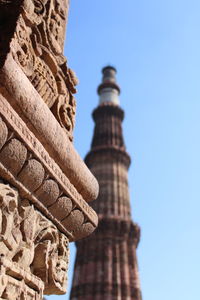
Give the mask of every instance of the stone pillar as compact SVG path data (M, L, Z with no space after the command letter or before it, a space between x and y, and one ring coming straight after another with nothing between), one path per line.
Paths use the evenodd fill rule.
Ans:
M68 68L63 52L64 39L68 8L68 0L0 0L0 298L9 300L18 299L42 299L43 295L62 294L66 292L67 273L69 253L68 248L68 243L84 237L93 232L97 225L97 216L87 202L96 199L98 192L98 184L72 145L75 111L76 104L73 95L76 91L77 80L72 70Z

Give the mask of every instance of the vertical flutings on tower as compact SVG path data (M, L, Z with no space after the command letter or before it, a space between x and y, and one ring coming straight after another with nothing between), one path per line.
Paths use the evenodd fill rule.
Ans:
M123 137L122 124L124 113L120 106L119 96L120 90L115 78L116 70L114 67L108 66L102 69L103 76L102 81L98 88L99 100L99 105L93 112L93 117L95 124L95 128L90 151L85 158L86 163L99 182L100 190L99 197L91 204L99 216L99 224L97 230L87 238L76 243L77 250L73 282L70 299L93 300L141 300L141 294L138 273L136 250L140 236L140 229L131 219L128 180L128 170L130 163L130 158L126 150Z

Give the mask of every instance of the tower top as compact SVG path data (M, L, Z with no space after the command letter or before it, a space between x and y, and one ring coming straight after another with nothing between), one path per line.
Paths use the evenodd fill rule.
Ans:
M105 66L102 70L103 75L106 71L107 72L113 71L116 75L117 71L116 68L110 65L107 66Z
M99 98L99 105L100 105L104 103L111 103L115 105L119 105L120 103L119 99L120 89L116 81L116 77L117 70L112 66L107 66L102 69L103 78L102 76L102 83L98 86L98 90L97 91L100 97Z

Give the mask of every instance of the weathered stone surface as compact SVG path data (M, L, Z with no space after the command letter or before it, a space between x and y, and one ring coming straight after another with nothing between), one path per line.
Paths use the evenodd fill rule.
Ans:
M56 221L56 224L61 230L67 234L70 241L77 239L84 236L84 227L81 225L86 222L91 223L92 232L97 225L97 216L91 207L87 204L67 177L56 163L49 155L44 147L36 138L30 130L4 98L0 103L0 115L4 121L2 121L4 128L10 131L11 136L16 134L16 138L10 140L8 134L6 141L4 137L4 144L0 150L0 176L5 177L14 185L18 187L21 193L26 196L29 200L36 204L39 209L48 217L53 221ZM65 220L72 212L72 208L80 210L83 217L78 219L74 213L70 216L69 220L73 219L72 223L75 224L77 222L76 230L73 230L70 222ZM58 201L59 197L61 194L64 199L71 199L72 205L68 207L68 200L65 206L62 201ZM62 210L62 218L57 219L58 212ZM57 209L48 209L55 203ZM88 229L85 232L85 236L89 234ZM15 146L9 148L10 144ZM79 226L80 233L77 231ZM71 206L71 212L69 210ZM80 220L84 221L80 223ZM9 151L6 150L8 147Z
M4 299L8 300L13 299L18 299L41 300L43 293L44 285L41 279L35 276L29 272L22 268L20 268L18 264L9 260L4 257L1 257L0 260L0 299Z
M60 191L59 190L58 184L53 180L51 179L46 179L41 186L36 192L35 194L38 198L44 205L48 207L49 206L54 203L58 199Z
M56 226L33 207L28 200L20 199L17 190L4 183L0 183L0 233L1 237L0 244L0 268L0 280L5 281L6 285L1 285L0 296L4 299L23 299L21 293L29 292L36 296L34 290L39 291L37 300L42 296L43 292L46 294L56 293L54 294L61 294L65 293L66 285L66 275L68 264L68 238L57 230ZM23 279L23 284L16 285L17 280ZM29 291L32 287L33 290ZM19 292L21 294L15 294Z
M0 40L0 91L5 97L16 109L37 137L45 146L52 156L57 158L57 161L62 168L67 171L69 177L77 189L87 201L95 199L98 193L98 185L94 178L87 169L69 141L68 138L72 141L72 133L74 126L75 107L76 105L73 95L76 91L77 80L72 70L66 64L66 59L63 55L63 51L65 28L69 5L68 0L50 0L40 1L26 0L8 1L0 0L0 25L1 29ZM53 118L52 114L55 116L56 120Z
M55 217L57 217L58 220L63 220L66 216L67 215L72 211L73 204L70 198L64 196L64 197L57 198L59 199L53 205L49 207L49 211L53 213Z
M15 110L25 122L27 127L32 131L35 136L42 144L51 157L55 160L62 170L68 177L77 190L87 202L96 199L98 192L98 183L94 177L85 165L73 146L68 137L52 114L49 109L28 79L18 65L9 54L3 68L0 71L0 87L1 101L3 105L2 110L4 114L9 115L9 112L5 103L5 99L10 103ZM16 130L18 119L17 121L13 119L12 122ZM24 139L27 139L26 133L25 135ZM23 131L22 125L20 124Z
M5 143L7 139L8 135L8 129L6 125L2 120L0 117L0 150Z
M57 0L35 1L31 0L17 1L5 1L1 0L0 5L1 10L0 17L0 23L7 21L7 24L12 25L9 32L10 38L8 38L8 33L5 26L2 28L1 37L1 43L4 44L4 50L2 45L1 53L4 54L10 50L12 56L29 79L34 87L41 96L45 103L56 112L55 115L63 128L64 128L71 138L74 125L75 105L73 94L76 90L75 85L77 81L72 71L66 65L66 60L63 55L64 36L65 32L65 26L68 10L68 1ZM2 65L6 57L2 55ZM10 13L15 9L15 14Z
M34 192L42 183L44 181L45 171L43 167L40 162L39 162L35 159L29 159L21 170L18 176L17 177L30 192Z
M76 91L77 79L72 70L67 66L63 51L65 29L69 0L0 0L0 238L0 298L9 300L18 299L42 299L43 294L65 294L66 274L68 262L68 241L73 241L86 236L92 232L97 226L97 217L94 211L87 203L98 196L98 183L75 150L72 143L76 104L73 95Z
M72 230L76 232L76 231L80 230L79 229L82 225L84 221L84 216L82 212L80 210L76 209L72 211L70 215L65 218L62 223L67 227Z
M25 162L27 155L27 150L25 146L18 140L14 138L13 138L6 144L5 145L6 140L4 140L4 147L1 151L0 156L0 161L4 164L6 168L10 169L12 173L16 176L22 168Z

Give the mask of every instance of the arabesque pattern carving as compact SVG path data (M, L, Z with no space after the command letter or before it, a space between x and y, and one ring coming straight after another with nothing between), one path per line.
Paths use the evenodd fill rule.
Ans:
M29 201L25 199L20 199L17 190L0 181L0 258L0 282L1 280L0 296L4 299L40 299L43 293L48 294L64 294L66 286L66 275L68 264L68 240L66 236L59 232L54 225L31 205ZM33 296L23 298L21 293L26 293L33 294ZM10 293L13 293L11 298Z

